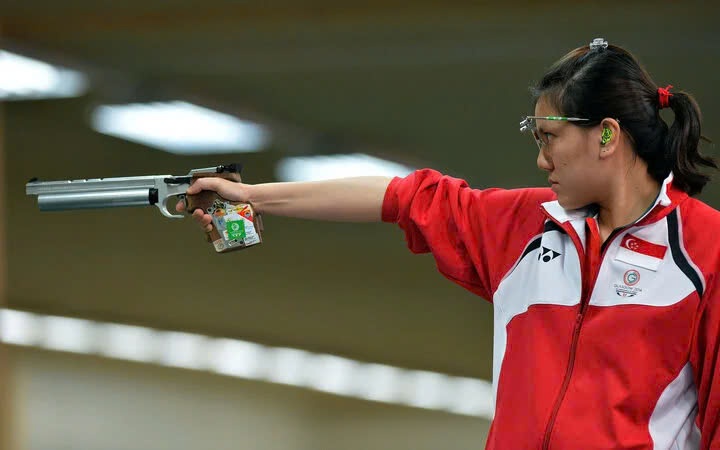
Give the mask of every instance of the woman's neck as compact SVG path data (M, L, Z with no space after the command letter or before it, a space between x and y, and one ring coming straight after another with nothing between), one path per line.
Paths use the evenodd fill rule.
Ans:
M603 242L616 229L635 222L644 215L655 202L660 192L660 184L647 173L646 167L633 167L642 170L632 170L624 177L619 179L611 186L605 201L599 203L598 223Z

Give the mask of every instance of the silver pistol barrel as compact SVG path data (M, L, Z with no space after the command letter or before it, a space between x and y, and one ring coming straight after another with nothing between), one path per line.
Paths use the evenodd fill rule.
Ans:
M182 198L190 184L193 176L203 173L219 173L223 170L236 170L236 165L218 168L196 169L189 175L176 177L169 175L158 175L134 177L100 178L41 182L33 179L26 184L26 195L37 195L38 206L41 211L56 211L82 209L107 208L155 205L167 218L182 219L183 215L172 214L168 208L168 201L172 198Z
M43 211L55 211L81 209L108 208L131 206L144 206L153 205L158 202L157 176L149 176L147 177L131 177L87 179L43 182L31 181L26 184L26 194L31 195L37 195L39 209Z
M114 190L103 190L92 192L67 192L43 194L38 194L38 206L41 211L55 211L79 209L108 208L130 206L145 206L153 204L152 197L152 190L147 188L142 188L138 189ZM157 197L157 190L154 195Z

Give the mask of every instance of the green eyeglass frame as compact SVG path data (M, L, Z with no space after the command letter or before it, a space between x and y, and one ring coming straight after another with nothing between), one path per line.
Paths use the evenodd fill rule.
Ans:
M525 116L520 123L520 132L531 132L539 149L542 150L544 146L549 143L538 133L536 121L541 120L561 121L572 122L588 121L591 119L583 118L554 116L553 116Z

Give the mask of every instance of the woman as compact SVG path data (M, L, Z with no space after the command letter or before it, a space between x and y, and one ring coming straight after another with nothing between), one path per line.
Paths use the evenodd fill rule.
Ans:
M405 231L409 247L414 253L432 252L442 275L495 304L494 371L496 410L486 448L493 449L720 448L720 238L720 213L691 196L700 192L709 179L698 169L717 165L699 153L700 111L689 94L658 87L628 51L598 39L563 56L535 88L535 113L520 124L523 131L531 131L539 149L537 165L547 173L551 188L473 190L463 181L426 169L402 178L365 177L305 183L238 184L215 178L199 179L187 193L211 190L230 200L251 202L260 213L326 220L395 222ZM211 230L210 216L198 210L192 214L205 230ZM671 108L675 120L669 128L658 111Z

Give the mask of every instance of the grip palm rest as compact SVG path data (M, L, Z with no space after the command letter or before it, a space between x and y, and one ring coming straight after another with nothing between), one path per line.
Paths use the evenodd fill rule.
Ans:
M224 253L245 248L262 243L262 233L263 229L261 216L255 212L251 204L240 202L236 203L225 199L215 192L211 191L201 191L200 193L186 196L186 211L190 214L197 209L201 209L212 217L213 228L208 234L208 241L212 243L217 253ZM225 173L216 175L233 181L240 182L240 175L236 173Z

